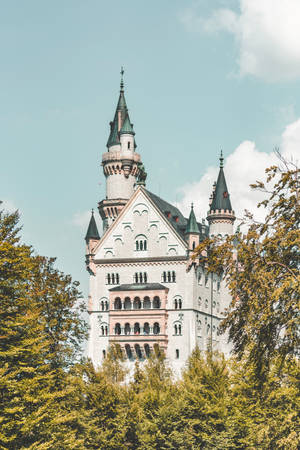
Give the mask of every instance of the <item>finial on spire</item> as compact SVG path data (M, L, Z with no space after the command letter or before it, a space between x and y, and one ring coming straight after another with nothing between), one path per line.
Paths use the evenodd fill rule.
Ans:
M194 207L193 201L191 204L191 209L195 208Z
M220 160L220 168L223 168L223 163L224 159L223 156L223 152L221 148L221 152L219 160Z
M123 91L124 89L124 80L123 82L124 69L122 65L121 67L121 72L120 70L121 77L120 86L120 90Z
M94 209L92 207L91 213L92 211L92 215L94 215Z

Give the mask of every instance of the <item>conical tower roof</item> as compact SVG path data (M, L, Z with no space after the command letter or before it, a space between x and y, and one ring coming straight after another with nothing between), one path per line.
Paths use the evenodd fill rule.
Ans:
M227 210L232 211L232 208L230 200L230 195L229 195L227 187L224 173L223 168L223 161L224 159L221 151L220 164L220 168L218 177L215 190L213 195L213 199L210 208L211 211L220 210Z
M87 242L91 239L98 240L100 239L100 237L96 223L94 216L94 212L92 209L92 213L89 224L88 229L86 234L85 239Z
M114 119L111 123L111 128L109 137L107 143L107 147L110 147L114 145L120 144L119 133L127 117L130 125L129 116L125 98L123 76L124 72L122 67L121 73L120 92L118 101L114 117Z
M127 112L124 122L120 131L120 134L130 134L134 135L135 134L133 128L132 124L130 122L129 116Z
M193 205L192 203L190 213L186 228L185 233L186 234L190 233L191 234L200 234L200 233L196 218L194 212Z

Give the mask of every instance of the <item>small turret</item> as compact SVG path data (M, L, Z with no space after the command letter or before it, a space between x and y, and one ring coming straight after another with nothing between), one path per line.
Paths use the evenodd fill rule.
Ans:
M228 191L223 168L223 162L224 160L222 151L221 150L220 163L220 168L218 177L216 185L214 185L212 196L212 200L210 203L210 209L208 212L207 219L209 223L209 232L210 236L222 236L231 235L233 232L233 224L236 218L233 210L231 205L230 196Z
M188 243L189 247L189 250L193 250L199 245L200 239L200 233L196 218L194 213L193 202L191 205L191 209L190 213L185 232L185 238Z
M94 210L92 209L91 217L85 238L86 244L87 245L86 249L86 253L89 254L93 253L95 246L98 242L100 239L100 237L97 226L94 216Z

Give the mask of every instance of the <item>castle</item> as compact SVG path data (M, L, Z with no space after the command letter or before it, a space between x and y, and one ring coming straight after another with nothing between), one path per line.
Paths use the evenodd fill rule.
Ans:
M176 373L180 373L188 357L197 344L204 351L210 342L214 348L228 354L229 346L226 336L218 334L218 327L230 299L224 281L215 274L207 274L201 264L192 259L193 250L206 236L224 236L232 234L235 218L226 184L221 153L219 174L208 203L207 224L204 219L197 221L192 205L188 219L174 206L146 189L146 174L140 155L136 150L135 135L125 100L123 76L122 72L119 97L107 144L107 149L102 158L103 171L106 179L106 196L97 206L103 222L103 236L99 235L93 211L86 235L86 264L90 277L88 308L90 320L90 331L88 347L88 355L96 366L101 364L111 344L119 344L129 364L137 359L142 361L149 356L156 343L165 352L170 365Z

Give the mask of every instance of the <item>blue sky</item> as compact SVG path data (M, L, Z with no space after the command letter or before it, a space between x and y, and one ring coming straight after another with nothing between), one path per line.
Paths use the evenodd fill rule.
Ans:
M121 64L125 67L125 89L127 102L136 133L138 148L148 172L147 188L173 202L177 202L185 212L193 199L199 217L205 217L209 193L217 171L219 151L221 147L227 160L225 169L232 200L238 210L255 205L256 198L251 195L248 185L274 157L270 154L276 144L286 153L299 157L300 132L300 105L299 90L300 68L300 6L297 0L186 1L172 0L146 2L138 0L108 2L99 0L10 1L1 1L0 30L0 82L1 198L8 209L18 208L21 212L24 240L32 244L38 253L58 257L58 267L81 282L83 293L87 295L88 276L84 266L84 238L88 211L103 198L105 182L100 165L118 96Z

